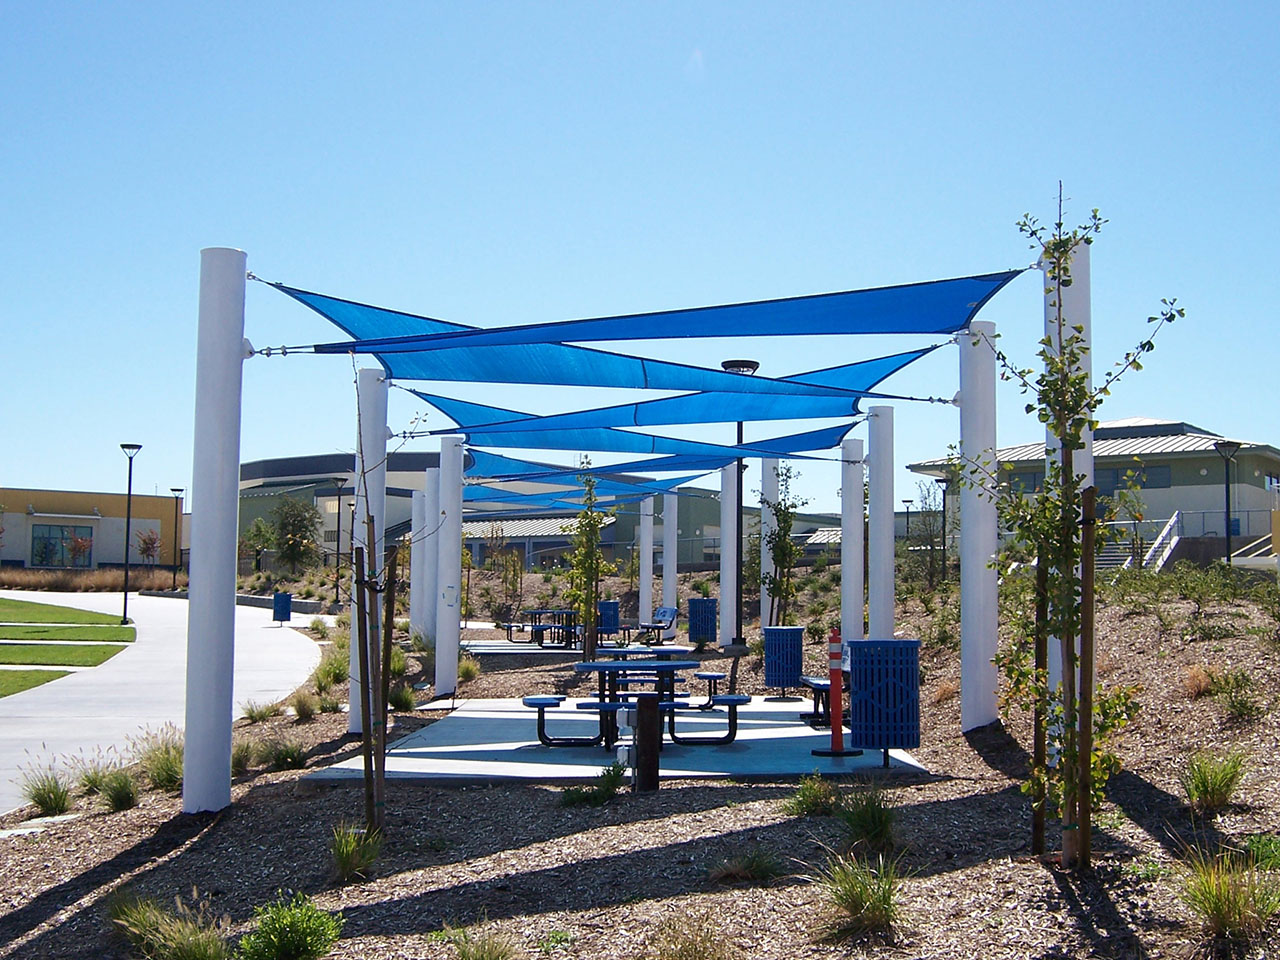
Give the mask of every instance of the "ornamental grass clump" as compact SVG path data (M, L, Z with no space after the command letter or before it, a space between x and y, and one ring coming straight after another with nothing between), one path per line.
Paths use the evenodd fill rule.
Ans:
M801 777L796 793L783 804L783 811L792 816L829 815L835 812L841 803L839 788L816 772L810 775Z
M413 711L416 707L416 698L412 687L406 684L398 684L391 688L388 694L388 703L394 709L400 711Z
M835 813L846 829L848 846L851 852L861 855L868 853L886 854L892 851L894 844L893 830L896 817L895 809L889 804L882 788L875 783L869 783L845 796Z
M184 746L182 732L171 722L155 730L147 730L128 741L147 781L155 789L172 793L180 789L182 784Z
M103 782L108 775L120 767L119 759L99 750L93 758L82 757L77 761L79 786L84 794L91 796L99 793Z
M246 740L238 740L233 742L231 756L231 771L233 776L242 776L247 773L253 764L256 748L254 742Z
M1232 852L1215 856L1198 849L1191 849L1186 862L1181 895L1183 900L1200 919L1208 955L1236 955L1246 946L1260 937L1280 911L1280 880L1275 875L1258 869L1248 856Z
M754 847L746 852L725 859L712 866L708 872L708 878L712 883L727 884L743 883L752 884L765 884L783 874L784 870L781 858L771 850L759 847Z
M306 749L300 742L285 738L277 738L262 742L258 749L258 759L273 770L298 769L305 767L306 757Z
M474 680L480 676L482 669L478 660L468 653L464 653L460 658L458 664L458 677L462 682Z
M706 914L670 916L659 925L651 942L648 956L656 960L733 960L741 955L739 950L711 920Z
M502 935L491 931L474 932L467 928L454 928L445 923L441 938L451 943L457 952L458 960L511 960L519 955L516 946Z
M299 690L290 698L290 704L293 709L298 722L306 722L311 720L319 710L319 701L316 695L306 690Z
M255 909L256 928L242 938L239 944L237 956L241 960L315 960L327 954L340 935L344 922L342 915L321 910L304 893L296 893L291 899L281 892L276 902Z
M601 773L591 785L572 785L565 788L561 795L561 803L565 806L577 806L582 805L601 806L612 800L625 781L629 769L623 764L616 761L603 769Z
M35 805L41 816L56 816L67 812L71 805L71 787L66 775L51 765L29 769L23 772L20 784L20 793L30 803Z
M826 868L814 878L823 888L829 903L837 912L828 932L830 939L841 939L864 934L891 934L893 925L900 915L897 897L901 876L894 861L881 856L872 861L837 855L830 859Z
M211 911L207 900L199 900L197 891L193 889L191 905L176 897L172 912L155 900L130 894L117 897L109 906L108 915L111 922L130 942L140 955L151 960L231 960L232 954L227 938L229 921L227 917L216 917Z
M276 716L280 710L279 704L271 703L266 704L248 700L242 707L244 716L250 724L262 722Z
M370 869L381 852L383 841L381 831L371 830L344 822L334 826L330 848L332 856L334 876L340 881L345 883L355 879L366 879Z
M102 781L99 794L104 805L110 812L119 812L136 807L138 800L137 784L128 770L116 769L107 774Z
M1181 777L1181 782L1189 803L1195 812L1203 814L1212 814L1229 805L1244 773L1245 757L1242 753L1234 751L1222 757L1202 752L1189 757Z

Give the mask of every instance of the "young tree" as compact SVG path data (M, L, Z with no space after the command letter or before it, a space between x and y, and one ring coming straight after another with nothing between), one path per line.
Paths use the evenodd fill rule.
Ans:
M321 521L320 510L313 504L286 496L278 501L272 513L272 531L275 549L279 560L289 565L291 572L296 573L300 566L316 563L320 555L318 532Z
M241 557L253 557L255 573L261 571L261 562L263 553L273 547L275 542L275 535L271 526L261 517L256 517L239 540L239 553Z
M1156 328L1120 360L1098 388L1093 388L1081 366L1089 349L1080 324L1064 314L1062 291L1071 285L1070 260L1081 244L1090 244L1104 223L1095 209L1085 224L1071 231L1064 228L1060 199L1059 217L1050 230L1028 214L1018 224L1045 266L1049 303L1056 308L1053 330L1039 342L1040 371L1019 368L1000 350L995 351L1002 378L1017 383L1029 398L1025 409L1043 423L1056 443L1046 449L1046 475L1041 489L1029 492L1003 485L996 496L1002 529L1009 531L1008 549L1037 560L1033 605L1022 605L1014 616L1012 641L996 658L1009 683L1002 707L1021 706L1033 712L1036 748L1030 780L1024 787L1040 812L1048 801L1061 813L1063 862L1066 867L1088 866L1087 832L1092 804L1120 762L1108 749L1108 739L1127 723L1137 708L1134 689L1120 688L1092 697L1093 663L1079 661L1077 650L1083 627L1092 624L1091 596L1080 576L1083 486L1073 456L1084 447L1084 430L1094 427L1097 408L1120 377L1141 367L1141 358L1154 348L1153 338L1164 325L1184 316L1174 301L1164 301L1161 314L1147 319ZM1049 637L1060 643L1063 679L1056 689L1049 688L1045 649ZM977 483L997 472L997 464L967 464L965 482ZM1077 675L1084 680L1084 697L1077 687Z
M73 535L67 543L67 550L72 562L72 567L80 567L82 563L91 553L93 541L92 537L79 537Z
M154 565L157 561L161 545L161 539L159 534L153 527L143 531L137 531L136 536L138 552L149 565Z
M600 597L600 579L609 571L601 547L601 533L608 515L596 509L595 478L590 474L585 473L578 477L583 486L583 507L571 529L573 550L570 554L570 587L565 596L577 611L579 624L582 628L584 661L595 659L598 636L598 604ZM589 467L590 461L584 458L581 467Z
M773 529L764 537L764 546L773 561L773 572L764 575L762 579L770 594L770 622L785 625L790 624L791 610L797 591L794 576L794 569L804 550L792 537L796 511L808 501L793 497L789 484L798 475L789 464L778 469L778 500L764 502L774 519Z

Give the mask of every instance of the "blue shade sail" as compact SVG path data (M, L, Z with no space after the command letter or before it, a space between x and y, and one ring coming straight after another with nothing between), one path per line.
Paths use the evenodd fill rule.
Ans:
M399 380L430 380L449 382L523 383L693 391L705 390L774 395L829 395L850 388L840 383L809 383L795 379L782 380L765 377L745 377L715 369L623 355L589 348L550 343L499 346L480 349L460 344L454 348L424 352L387 352L358 349L369 337L439 335L473 331L477 328L335 298L278 284L272 286L317 312L356 340L315 346L317 353L342 354L353 352L374 353L391 378Z
M586 427L615 427L832 418L852 416L858 412L858 398L846 396L761 396L717 393L692 394L554 415L536 416L484 424L469 422L470 429L488 429L509 432L521 430L576 429ZM799 375L795 378L816 377L862 384L853 388L864 393L887 377L935 349L929 347L890 356Z
M560 476L573 477L586 473L598 476L637 472L653 473L672 472L683 470L698 470L699 476L718 469L734 461L734 456L703 456L678 454L582 468L576 467L551 468L540 464L531 464L532 469L527 472L481 474L509 480L542 480ZM469 448L470 455L517 463L521 461L487 452Z
M350 352L388 354L455 347L506 346L520 344L555 344L626 340L858 334L949 334L965 328L992 296L1023 271L1016 270L969 277L789 298L606 317L448 332L384 330L379 336L350 343L316 345L317 352Z

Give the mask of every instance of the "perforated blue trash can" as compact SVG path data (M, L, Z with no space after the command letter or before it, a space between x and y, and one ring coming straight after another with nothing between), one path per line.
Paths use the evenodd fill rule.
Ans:
M920 741L919 695L919 639L896 639L849 641L851 718L849 747L853 749L903 749L919 747Z
M689 638L692 643L697 644L713 643L716 639L717 627L717 600L713 598L690 598L688 602L689 614Z
M799 688L802 671L802 648L804 628L796 626L786 627L765 627L763 631L765 652L764 659L765 676L764 685L770 688Z
M620 606L619 601L611 601L603 600L598 602L597 634L601 637L614 637L620 632Z
M273 596L273 620L277 622L287 622L291 620L291 607L292 595L289 593L275 593Z

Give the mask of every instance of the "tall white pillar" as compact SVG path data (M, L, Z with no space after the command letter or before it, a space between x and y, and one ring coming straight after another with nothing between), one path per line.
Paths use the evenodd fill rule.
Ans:
M760 507L760 535L759 539L761 583L760 588L760 628L776 625L772 617L772 599L767 583L767 577L776 575L769 540L777 526L776 518L769 505L777 503L779 494L778 458L766 458L762 460Z
M997 550L997 514L992 483L999 467L996 457L996 399L995 324L978 320L970 324L969 334L960 334L960 455L964 465L978 467L972 482L960 485L960 516L961 656L961 731L983 726L997 719L997 670L992 661L997 652L998 608L998 571L992 566Z
M678 562L678 538L679 532L678 495L669 493L664 495L662 511L663 525L663 564L662 587L662 605L668 607L676 607L678 600L677 588ZM676 633L674 623L672 628L663 634L664 639L672 639Z
M652 585L653 577L654 497L650 496L643 499L640 505L639 544L639 566L638 577L639 583L638 612L642 622L651 622L653 611Z
M409 613L410 633L425 636L426 632L424 621L425 599L425 551L424 536L427 523L425 491L414 490L411 499L410 560L410 604Z
M436 628L439 588L438 584L440 507L440 471L438 467L429 467L425 470L424 485L424 515L426 519L423 541L424 551L423 574L423 621L422 636L430 642L434 640Z
M865 485L862 440L847 438L841 443L841 631L843 640L859 640L865 638L864 617L864 517Z
M450 435L441 438L439 477L440 523L438 533L438 593L437 597L435 697L448 696L456 691L461 617L461 571L464 443L462 436Z
M868 631L870 639L892 639L894 634L895 567L894 557L893 408L889 406L877 406L869 408L869 464L870 486L869 521Z
M207 248L201 251L196 370L196 397L191 504L190 571L187 643L183 809L186 813L221 810L230 804L235 597L237 565L239 466L243 361L253 350L244 337L246 253L232 248Z
M730 646L735 640L734 632L736 621L736 588L738 539L736 535L738 509L736 481L736 462L721 469L720 524L720 615L719 634L721 646Z
M387 439L387 411L388 385L382 368L362 368L357 371L358 413L355 488L355 517L353 531L353 548L364 548L366 568L375 577L382 571L384 552ZM349 695L349 733L362 733L362 697L357 625L354 621L355 611L353 606L352 638L349 661L350 688ZM374 542L369 544L367 518L372 516L374 528ZM369 611L371 620L379 621L379 611ZM353 570L353 596L356 591L354 581L358 574Z
M1081 243L1074 248L1070 265L1070 284L1059 291L1045 269L1044 331L1054 350L1060 350L1058 319L1058 305L1060 292L1063 333L1068 338L1075 332L1074 327L1080 327L1079 335L1084 352L1077 368L1085 373L1090 391L1092 386L1091 321L1091 274L1090 245ZM1093 432L1086 428L1082 433L1084 447L1072 453L1073 470L1080 478L1081 489L1094 483ZM1055 688L1062 680L1062 661L1060 644L1051 638L1048 648L1048 669L1050 690ZM1058 438L1046 429L1046 455L1048 460L1058 460L1060 447Z

